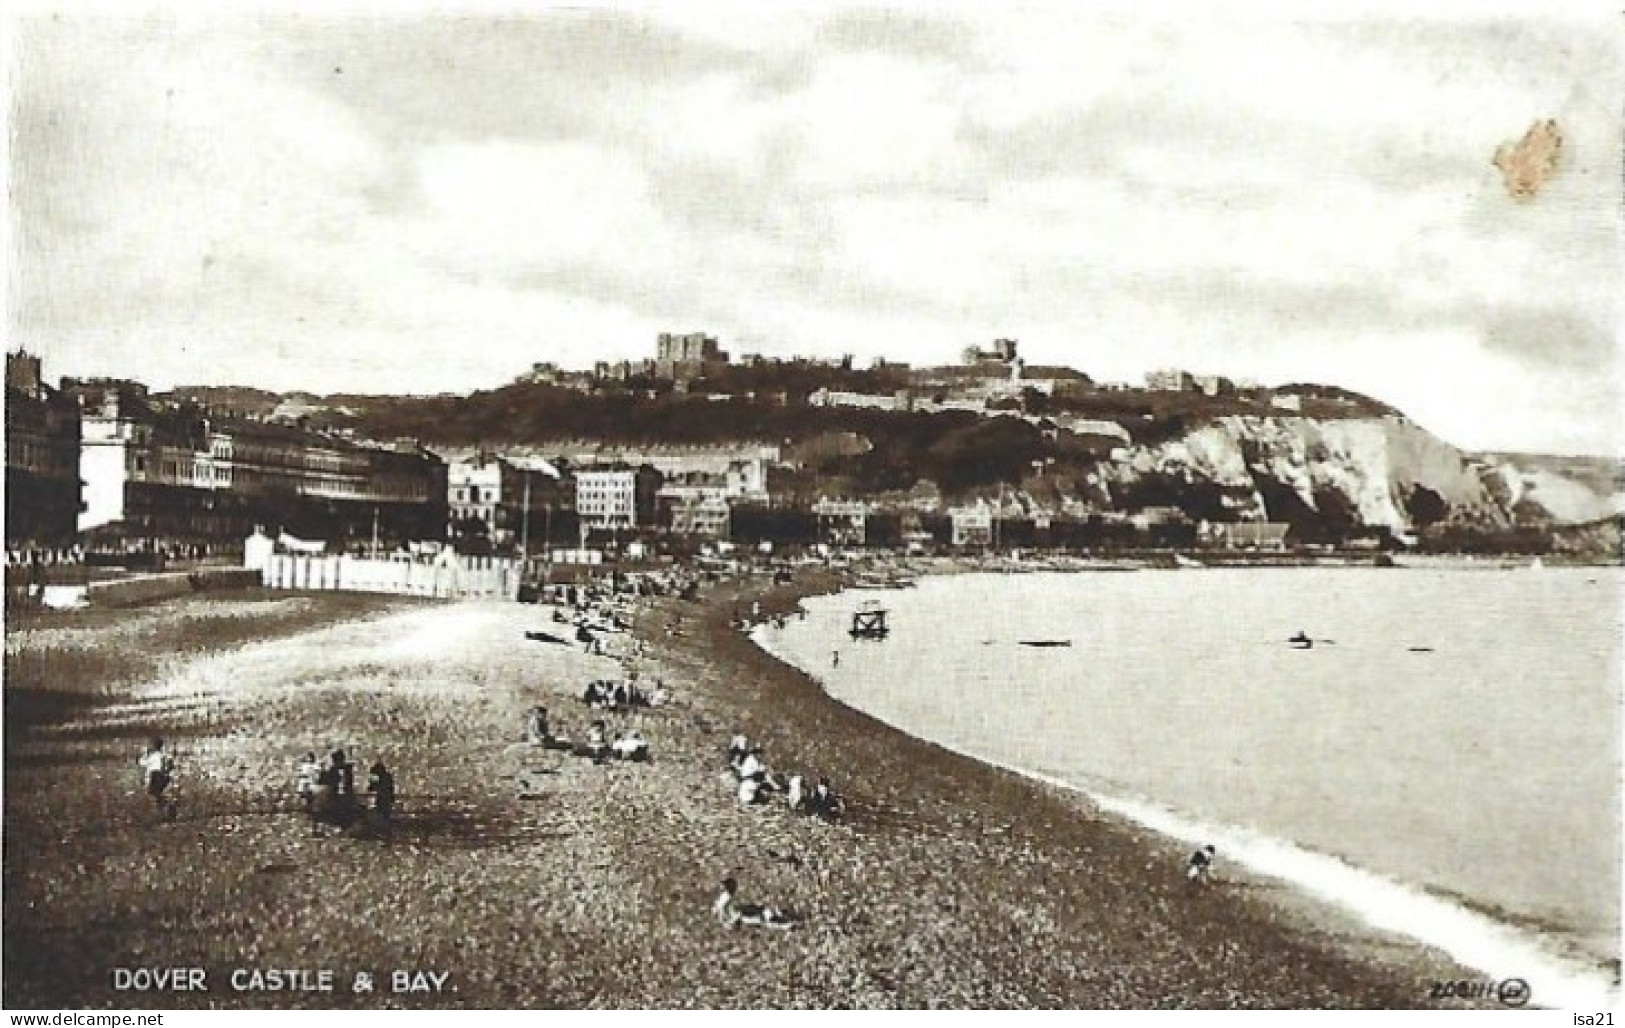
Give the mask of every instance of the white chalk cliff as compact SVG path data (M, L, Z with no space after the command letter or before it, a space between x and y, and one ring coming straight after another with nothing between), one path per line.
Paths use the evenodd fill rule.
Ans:
M1471 457L1403 417L1393 416L1323 419L1296 416L1225 416L1166 441L1129 446L1101 470L1104 482L1115 496L1148 480L1160 479L1175 490L1199 485L1220 491L1222 507L1246 517L1281 518L1283 491L1296 497L1306 511L1351 516L1360 523L1403 533L1414 530L1417 512L1424 506L1501 523L1533 521L1576 523L1603 517L1617 508L1617 501L1576 480L1545 470L1525 470L1489 459Z

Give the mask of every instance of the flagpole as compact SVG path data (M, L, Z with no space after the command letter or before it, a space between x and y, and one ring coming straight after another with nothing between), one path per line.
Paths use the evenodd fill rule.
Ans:
M521 568L528 557L528 532L531 501L531 472L528 467L525 472L525 482L523 494L522 509Z

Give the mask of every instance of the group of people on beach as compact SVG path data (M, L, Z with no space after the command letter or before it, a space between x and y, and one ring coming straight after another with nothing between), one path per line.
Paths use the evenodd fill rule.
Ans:
M367 818L368 811L356 789L355 766L342 749L334 749L325 762L318 760L314 751L309 751L300 759L296 772L296 795L310 818L313 833L320 834L324 824L346 829ZM370 777L365 794L372 797L371 819L379 827L387 827L393 823L396 799L395 778L381 759L370 766Z
M626 729L611 739L607 722L602 719L595 720L588 726L582 743L572 743L568 736L553 733L546 707L534 706L526 717L526 741L531 744L567 752L601 763L613 759L642 763L652 759L648 742L637 728Z
M670 694L662 682L657 680L654 690L646 691L634 681L615 682L601 679L590 682L583 691L582 700L589 708L613 711L622 709L640 707L646 708L663 706L670 701Z
M295 792L301 807L310 818L313 831L319 834L323 825L348 828L367 817L368 809L361 801L362 794L372 798L370 811L374 825L385 827L393 822L396 802L395 778L381 759L376 761L370 767L370 778L364 794L357 793L355 767L342 749L334 749L325 762L319 761L314 751L307 751L298 762L295 774ZM175 777L175 760L161 737L153 736L139 761L144 792L152 801L162 819L174 820L178 807L170 793Z
M579 584L561 583L541 586L535 592L535 598L543 602L580 610L620 598L636 599L649 597L676 596L689 600L697 598L701 579L714 578L683 567L675 565L658 570L631 573L613 572L605 579L596 582Z
M761 746L751 743L745 734L736 734L731 740L728 753L729 765L737 781L737 799L742 807L768 803L774 795L783 797L786 807L793 813L812 815L827 821L837 820L845 811L845 800L832 789L827 777L820 776L813 788L807 789L805 776L799 774L783 775L773 773L762 758Z

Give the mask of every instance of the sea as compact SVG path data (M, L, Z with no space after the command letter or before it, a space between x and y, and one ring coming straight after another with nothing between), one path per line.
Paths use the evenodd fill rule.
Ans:
M1495 979L1523 978L1536 1005L1593 1009L1618 1002L1621 917L1621 721L1625 572L1618 568L1536 566L1213 568L936 576L905 589L859 590L803 600L806 617L756 631L759 644L820 680L831 696L897 727L970 756L1084 792L1103 808L1191 845L1214 844L1226 864L1332 906L1384 933L1416 939ZM854 611L879 605L887 611L888 638L856 641L849 636Z

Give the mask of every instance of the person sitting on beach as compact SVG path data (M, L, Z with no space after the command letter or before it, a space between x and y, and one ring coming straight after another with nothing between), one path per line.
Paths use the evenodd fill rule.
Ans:
M1216 848L1212 845L1206 845L1192 853L1187 864L1187 879L1192 882L1201 883L1208 881L1216 856Z
M729 746L728 754L729 764L736 772L740 763L751 748L748 738L742 732L733 736Z
M396 793L394 776L389 772L382 760L374 762L370 770L371 776L367 791L374 796L374 810L379 823L387 824L392 821Z
M724 927L733 928L741 925L779 930L793 929L800 920L791 913L772 906L737 902L736 898L738 886L735 878L729 877L723 881L718 895L713 904L713 914Z
M835 820L844 812L845 806L844 799L832 789L826 777L820 777L812 795L809 807L813 814L826 820Z
M785 793L787 806L792 813L801 813L806 799L804 788L804 780L802 775L797 774L790 777Z
M765 801L766 797L763 781L759 778L750 777L741 779L738 785L736 795L739 806L751 806Z
M322 769L314 753L307 751L298 764L296 775L296 788L299 799L303 808L309 810L315 799L318 778Z
M534 745L541 745L546 743L551 739L547 710L541 706L534 706L527 717L526 730L527 741Z
M607 757L610 752L610 747L607 737L607 725L602 719L593 722L589 728L586 741L583 747L583 755L592 758L595 762L600 761Z
M759 757L760 747L750 747L737 762L734 767L736 775L742 780L766 778L767 766Z
M753 748L740 763L736 769L739 780L737 795L740 805L751 805L766 802L773 793L785 791L785 783L771 773L765 762L761 761L758 748Z
M166 803L164 795L173 778L174 764L171 756L164 749L164 741L159 737L154 736L139 762L142 771L144 791L150 796L161 815L172 820L176 805L172 802Z
M634 728L618 737L613 744L613 750L620 759L638 762L646 762L649 758L648 746L638 730Z

